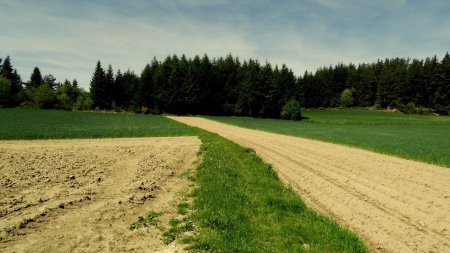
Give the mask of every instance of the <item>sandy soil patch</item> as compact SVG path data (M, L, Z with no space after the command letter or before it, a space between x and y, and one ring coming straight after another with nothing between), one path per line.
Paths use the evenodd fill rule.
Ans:
M252 148L266 161L276 169L281 179L299 193L310 206L321 212L332 216L342 224L357 232L374 252L450 252L450 169L348 147L301 138L287 136L242 128L200 118L188 117L170 117L175 120L216 133L243 146Z
M132 138L73 140L0 141L0 252L182 252L182 248L174 243L166 247L161 239L161 233L155 226L131 231L128 226L152 209L163 213L162 220L176 212L175 205L181 197L180 192L186 191L190 184L188 180L180 176L183 171L194 168L193 164L201 141L196 137L171 137L167 138Z

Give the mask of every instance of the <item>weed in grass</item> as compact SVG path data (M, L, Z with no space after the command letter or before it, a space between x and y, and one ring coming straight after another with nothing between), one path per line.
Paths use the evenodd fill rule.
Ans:
M188 211L189 205L189 204L185 202L181 202L183 203L178 204L178 208L177 213L181 215L186 215Z
M191 181L191 182L195 182L195 175L191 170L187 170L183 172L180 175L180 177L185 178Z
M154 226L159 228L159 222L157 219L158 216L160 216L160 213L153 211L149 211L146 216L143 217L141 216L138 217L138 221L131 224L130 226L130 230L134 230L144 227Z
M189 217L185 217L182 219L171 219L169 225L170 223L170 228L167 230L163 232L163 241L167 244L169 244L179 238L183 238L184 233L193 231L194 227L192 219Z

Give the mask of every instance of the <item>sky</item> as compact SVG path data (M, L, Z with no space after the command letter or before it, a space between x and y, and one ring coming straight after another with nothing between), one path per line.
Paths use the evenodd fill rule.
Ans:
M306 70L313 71L320 67L344 63L371 63L383 58L404 57L423 59L436 54L440 60L450 48L450 1L446 0L220 0L213 1L203 0L99 0L95 1L81 0L0 0L0 58L11 56L13 67L17 69L23 81L28 81L34 67L38 66L43 75L51 73L59 81L77 79L81 87L88 88L96 64L99 59L104 67L111 63L114 70L133 70L137 75L155 57L161 60L172 54L191 56L206 54L210 57L219 57L231 54L242 60L251 58L277 65L286 64L297 75L302 75Z

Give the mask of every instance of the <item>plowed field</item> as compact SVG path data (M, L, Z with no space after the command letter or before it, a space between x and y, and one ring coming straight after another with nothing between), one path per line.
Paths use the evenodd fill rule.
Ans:
M0 252L167 252L182 251L176 244L164 245L159 230L153 226L132 231L128 227L151 209L162 213L160 220L169 219L171 215L176 215L176 202L180 201L179 191L185 191L189 185L189 181L178 176L185 170L193 167L193 163L201 141L195 137L170 137L164 138L83 139L79 140L0 141Z
M450 169L339 145L237 127L201 118L189 117L169 117L180 122L216 133L243 146L251 148L274 168L285 183L290 185L311 206L320 212L332 216L340 223L358 233L374 252L450 252Z

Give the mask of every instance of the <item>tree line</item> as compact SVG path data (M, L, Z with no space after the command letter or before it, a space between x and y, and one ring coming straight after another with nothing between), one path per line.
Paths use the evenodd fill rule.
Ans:
M70 109L89 110L92 106L92 100L90 94L79 87L76 78L71 82L66 79L63 83L57 82L55 77L52 74L42 75L39 68L35 67L28 82L23 82L16 69L13 68L10 57L8 55L3 62L0 58L0 106L7 106L12 107L14 106L37 107L46 109L51 108L72 110Z
M110 64L105 72L98 61L91 84L91 93L93 100L93 106L102 109L111 109L118 108L155 113L228 115L280 118L290 118L300 106L304 108L339 107L362 107L395 108L408 113L426 113L435 112L448 115L450 108L450 58L447 52L441 61L435 56L424 60L397 58L381 60L370 64L339 64L318 69L315 73L307 72L297 78L285 64L280 67L250 59L242 62L236 57L229 55L224 58L210 59L206 54L201 58L196 55L193 59L178 55L169 56L163 61L153 60L147 65L139 76L129 71L122 74L119 70L115 75Z
M32 71L29 82L22 82L16 70L13 69L9 56L0 62L0 105L12 106L19 105L38 106L42 108L122 110L158 114L162 113L185 114L222 115L280 118L300 118L300 108L343 107L362 107L395 108L411 113L434 112L447 115L450 109L450 58L447 52L440 61L435 55L424 60L397 58L379 60L373 63L351 64L341 64L321 68L314 72L306 72L298 78L286 65L274 66L267 62L263 63L253 59L243 61L231 55L224 57L210 59L207 55L190 58L174 55L166 57L162 62L154 58L139 75L130 70L115 72L110 64L105 70L99 60L91 80L89 93L78 87L77 81L58 83L51 74L42 76L38 67Z
M105 72L98 61L91 83L91 92L93 100L93 106L102 109L112 109L119 108L152 113L195 114L218 115L232 115L280 118L283 107L290 102L300 100L296 77L285 65L272 67L269 63L261 64L256 60L241 61L230 55L224 58L211 59L205 54L201 59L198 55L190 60L184 56L168 56L164 61L153 60L147 64L139 77L129 70L123 74L119 70L115 75L110 64Z
M424 60L396 58L381 60L371 64L347 65L342 64L318 69L314 74L306 72L298 81L302 106L306 108L348 106L368 107L373 106L380 108L396 108L406 112L420 112L420 109L427 109L442 114L448 115L450 108L450 58L447 52L441 61L435 56Z

